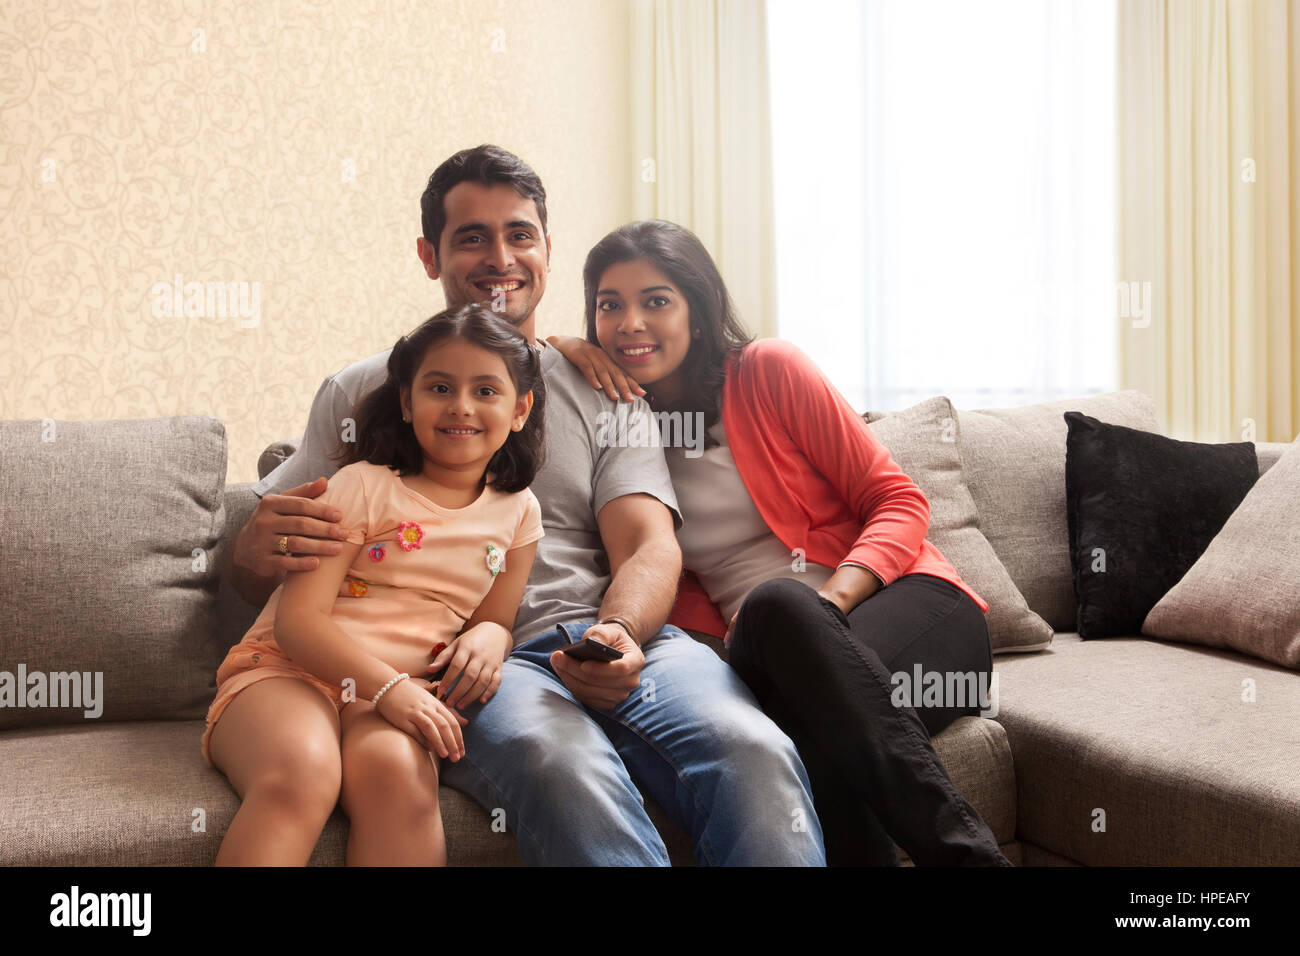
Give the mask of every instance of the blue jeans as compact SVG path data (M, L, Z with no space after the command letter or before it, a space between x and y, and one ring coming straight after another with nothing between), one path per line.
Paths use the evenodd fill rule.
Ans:
M501 810L529 865L669 865L667 850L645 810L635 779L693 841L698 862L710 865L825 865L822 831L814 810L808 776L792 742L760 708L745 684L715 653L677 628L667 625L641 648L645 658L640 687L607 715L579 703L548 664L551 652L578 640L595 621L574 621L519 646L506 660L498 693L488 703L466 706L465 757L441 765L441 782L471 795L490 815Z

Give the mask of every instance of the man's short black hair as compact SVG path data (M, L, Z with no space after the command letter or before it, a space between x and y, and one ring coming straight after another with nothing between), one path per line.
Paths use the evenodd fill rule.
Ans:
M538 175L521 159L503 148L488 143L476 147L459 151L446 160L433 172L421 197L421 219L424 238L432 245L436 261L441 233L446 225L445 195L456 185L466 180L488 186L499 183L508 184L523 198L532 200L536 205L543 235L547 234L546 193Z

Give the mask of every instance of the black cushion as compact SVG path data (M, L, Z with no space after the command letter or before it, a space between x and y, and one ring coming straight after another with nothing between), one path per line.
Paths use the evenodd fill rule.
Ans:
M1260 476L1253 442L1211 444L1182 441L1123 426L1104 423L1079 412L1067 412L1066 497L1070 556L1078 607L1077 629L1082 638L1138 635L1149 610L1189 571Z

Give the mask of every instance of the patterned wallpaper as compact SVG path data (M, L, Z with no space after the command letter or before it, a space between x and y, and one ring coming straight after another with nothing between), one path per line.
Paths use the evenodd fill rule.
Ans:
M638 167L629 147L628 13L624 0L252 0L242 3L207 0L3 0L0 23L0 418L104 419L198 413L223 419L229 439L228 481L254 481L257 456L269 442L301 434L312 398L323 376L389 345L442 305L441 287L426 278L415 255L420 194L433 167L457 149L487 141L506 146L534 166L548 189L554 272L538 320L541 335L581 329L581 260L603 233L630 218Z

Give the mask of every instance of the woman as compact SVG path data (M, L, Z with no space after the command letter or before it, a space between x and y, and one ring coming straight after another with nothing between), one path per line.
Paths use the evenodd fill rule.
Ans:
M831 864L897 864L894 841L920 865L1010 865L978 814L953 786L928 738L977 706L911 706L895 699L890 673L958 672L987 682L992 662L984 603L926 538L929 503L853 410L798 349L777 339L754 340L739 323L716 264L693 233L667 221L629 223L608 235L590 251L584 270L587 341L560 336L550 339L596 386L630 398L633 377L656 411L697 415L707 430L704 447L665 450L684 521L679 537L685 563L706 593L684 586L670 623L688 629L726 635L731 663L769 714L796 743L809 774Z

